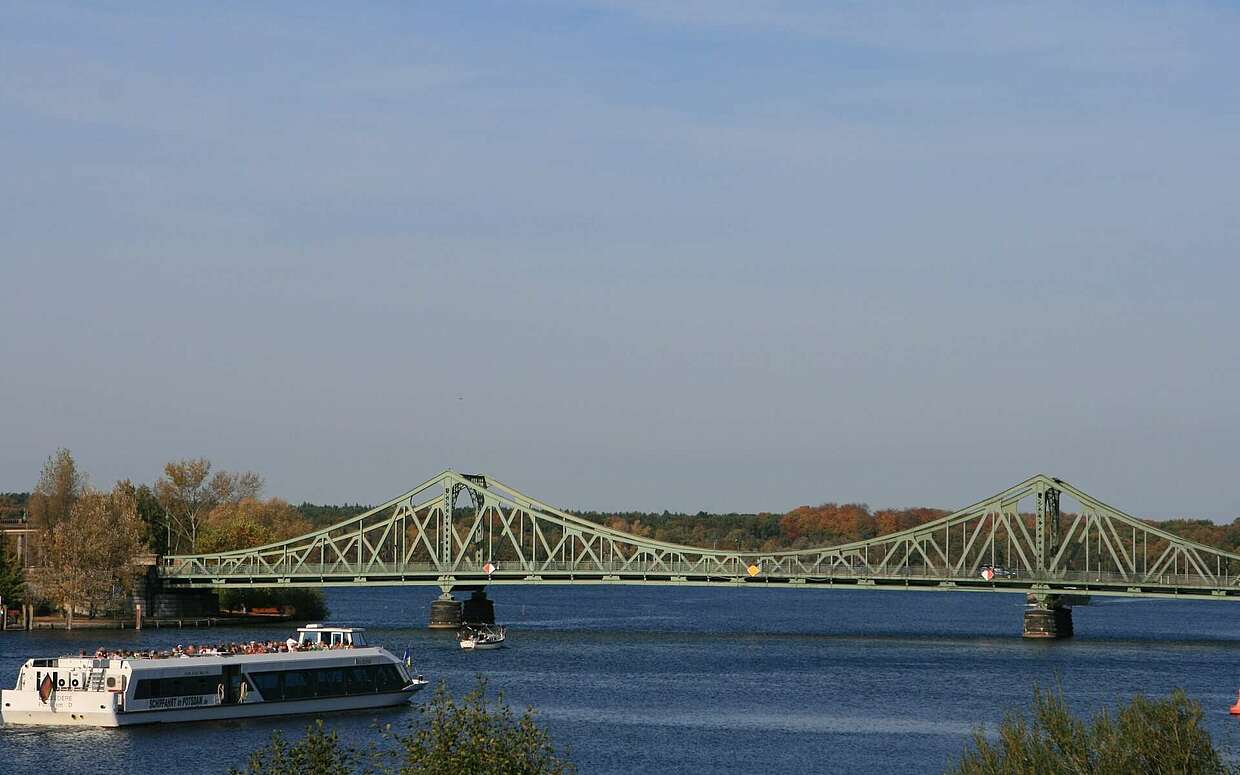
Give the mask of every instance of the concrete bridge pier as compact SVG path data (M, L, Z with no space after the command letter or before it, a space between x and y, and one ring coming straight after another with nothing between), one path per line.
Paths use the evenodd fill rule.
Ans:
M1029 593L1024 614L1023 637L1037 639L1060 639L1072 637L1073 631L1072 608L1060 595Z
M462 622L462 604L453 598L450 587L445 587L437 600L433 601L430 608L429 629L458 629Z
M433 629L457 629L463 624L495 624L494 602L487 597L485 587L464 587L461 591L471 591L470 597L462 602L455 599L452 594L454 588L445 588L440 597L431 604L429 627Z
M485 588L473 590L470 598L463 603L462 609L462 619L464 623L475 624L495 624L494 603L487 597Z

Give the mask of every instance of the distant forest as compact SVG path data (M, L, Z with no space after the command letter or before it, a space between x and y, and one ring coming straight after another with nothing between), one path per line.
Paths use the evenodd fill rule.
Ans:
M328 526L355 516L371 509L371 506L358 504L326 505L312 504L305 501L295 507L301 514L308 521L317 529Z

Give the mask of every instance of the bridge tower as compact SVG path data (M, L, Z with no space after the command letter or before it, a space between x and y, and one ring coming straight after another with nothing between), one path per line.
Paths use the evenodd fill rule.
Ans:
M451 575L456 563L456 551L458 538L455 533L454 516L457 501L462 491L468 494L476 516L482 514L486 503L485 498L481 491L487 489L487 481L485 476L474 474L463 474L468 484L444 480L442 507L439 520L436 564L439 569L441 594L438 599L432 602L428 627L435 629L458 629L464 621L478 623L494 623L493 603L486 597L485 586L467 586L464 590L472 592L470 598L463 603L454 599L452 592L457 586L452 581ZM463 556L468 547L463 543L459 549ZM481 535L477 535L474 540L480 540Z
M446 581L451 569L454 545L454 532L453 520L456 498L463 486L446 479L442 484L443 489L442 504L437 527L438 537L435 561L440 573L440 585L441 593L438 599L432 602L428 626L432 629L456 629L460 627L462 606L452 595L453 585Z
M1035 493L1037 509L1035 528L1035 554L1036 576L1042 579L1050 579L1053 575L1055 559L1060 545L1061 535L1060 490L1050 485L1040 484ZM1038 639L1055 639L1071 637L1073 633L1072 609L1064 597L1059 595L1031 593L1027 595L1027 606L1024 614L1023 637Z

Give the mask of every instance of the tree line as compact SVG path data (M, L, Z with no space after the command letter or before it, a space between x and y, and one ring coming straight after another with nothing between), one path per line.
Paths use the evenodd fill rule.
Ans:
M915 527L948 515L948 510L926 507L872 510L868 505L855 503L825 503L815 506L800 506L785 513L731 514L572 511L576 515L604 526L660 541L726 550L763 551L794 550L863 540ZM1143 519L1145 523L1178 536L1223 550L1240 553L1240 516L1229 523L1217 523L1206 519L1178 518L1167 520ZM1149 545L1152 551L1157 544L1152 539ZM1064 514L1065 520L1074 515Z
M20 505L34 534L29 547L29 568L21 569L9 546L0 546L0 593L8 604L30 599L61 611L70 627L75 613L92 615L121 608L156 555L224 551L277 541L313 530L313 523L295 507L278 498L262 498L263 478L253 471L233 472L215 468L205 457L170 461L152 484L120 480L107 489L95 488L67 449L59 449L47 459L30 494L5 494L0 503L9 518ZM300 595L302 607L314 607L313 597L321 610L321 595Z
M610 528L661 541L723 550L774 551L805 548L865 539L917 526L948 514L945 510L921 507L872 511L866 504L825 503L815 506L801 506L785 513L731 514L689 514L665 512L661 513L577 511L576 515Z

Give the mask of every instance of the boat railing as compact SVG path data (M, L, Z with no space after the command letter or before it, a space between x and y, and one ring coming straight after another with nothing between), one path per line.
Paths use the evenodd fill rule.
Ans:
M77 658L92 658L98 661L136 659L168 659L206 657L240 657L266 654L289 653L299 653L344 650L355 648L353 644L332 644L298 643L290 649L286 641L270 641L261 643L235 643L201 646L193 644L187 647L179 646L173 649L161 651L123 650L97 650L93 656L87 655ZM56 660L42 660L52 662Z

